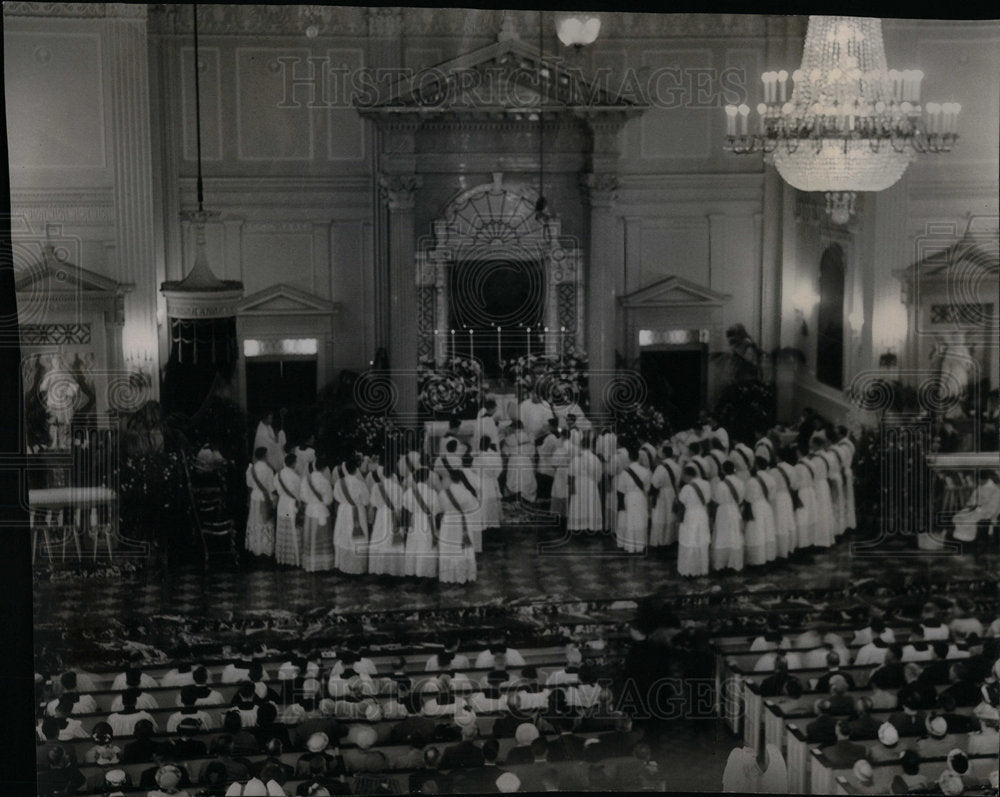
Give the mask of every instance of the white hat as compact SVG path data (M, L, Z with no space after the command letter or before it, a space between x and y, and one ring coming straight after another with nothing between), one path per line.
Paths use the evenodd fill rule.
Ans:
M528 723L523 723L518 725L515 731L515 740L518 745L523 746L527 746L540 736L538 729L534 724Z
M942 716L936 716L938 717L928 718L926 725L928 731L931 736L935 738L943 738L948 733L948 725L946 719Z
M375 745L377 738L377 732L371 726L365 725L356 725L351 727L348 736L349 741L351 741L361 749L367 749Z
M938 785L944 795L960 795L964 790L964 784L961 777L956 773L949 769L945 769L942 773L938 780Z
M470 711L460 711L455 714L454 719L455 723L461 728L468 727L475 724L476 716L474 712Z
M505 772L498 777L495 783L500 793L511 793L516 792L520 789L521 782L517 775L512 772Z
M376 722L382 718L382 711L380 706L376 703L370 703L365 709L365 719L372 722Z
M319 703L318 708L322 717L330 717L334 715L336 711L336 705L335 701L329 698L323 698Z
M853 765L853 773L856 779L863 784L868 785L872 783L874 778L873 774L873 770L870 763L864 759L860 759Z
M329 738L326 733L316 732L311 735L307 741L307 750L312 753L319 753L325 750L329 744Z
M286 793L282 787L273 778L267 782L267 793L269 797L287 797Z
M890 747L898 743L899 739L899 735L895 726L888 722L884 722L878 729L878 739L885 746Z
M267 691L268 691L266 683L262 682L256 682L254 686L254 691L256 696L261 699L265 698L267 695Z

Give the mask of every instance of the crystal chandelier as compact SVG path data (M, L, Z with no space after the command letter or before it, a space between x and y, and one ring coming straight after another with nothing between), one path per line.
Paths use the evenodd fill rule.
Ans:
M949 153L957 139L956 120L961 107L956 103L920 105L921 70L888 70L883 42L881 19L829 16L809 16L801 67L790 75L785 71L762 73L764 101L757 105L758 120L752 132L748 105L726 105L727 131L725 149L736 154L764 153L766 162L773 164L786 182L801 191L826 192L827 210L834 222L844 224L854 212L855 192L885 190L900 179L916 153Z

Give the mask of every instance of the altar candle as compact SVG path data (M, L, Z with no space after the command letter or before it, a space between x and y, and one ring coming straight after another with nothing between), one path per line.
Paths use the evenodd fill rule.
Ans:
M474 332L472 328L468 329L469 335L469 354L470 358L474 356L474 343L473 336Z
M455 356L455 330L451 328L450 332L451 338L451 358L453 359Z
M498 368L502 360L501 337L501 326L497 325L496 329L497 347L497 352Z
M530 325L527 329L527 353L529 357L531 354L531 328Z

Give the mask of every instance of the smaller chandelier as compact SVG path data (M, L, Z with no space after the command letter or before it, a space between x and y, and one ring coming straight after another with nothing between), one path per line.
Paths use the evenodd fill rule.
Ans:
M601 17L586 13L568 13L557 16L555 22L557 36L564 46L572 46L578 49L591 44L597 39L601 29Z
M827 209L838 223L845 223L853 212L855 191L881 191L898 182L916 153L949 153L957 140L957 118L962 106L954 103L920 105L922 71L887 69L880 19L812 16L809 20L801 66L790 75L785 70L762 73L763 101L757 105L757 120L750 122L751 108L747 104L725 106L727 124L725 149L736 154L764 153L766 162L773 164L786 182L802 191L827 192Z

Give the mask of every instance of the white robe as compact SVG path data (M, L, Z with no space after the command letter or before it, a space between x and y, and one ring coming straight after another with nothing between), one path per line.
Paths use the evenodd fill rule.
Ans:
M333 502L334 492L327 471L313 471L301 479L300 500L305 503L305 524L302 537L302 566L308 573L333 569L334 563L334 554L329 505Z
M434 518L440 511L439 495L427 483L416 483L404 493L402 506L410 512L411 524L406 540L405 551L405 575L434 578L438 572L438 553L435 545L436 533L433 528ZM420 507L420 503L415 495L417 491L429 511L430 518Z
M535 403L530 397L520 403L518 410L518 416L525 430L533 441L547 426L549 421L554 415L549 405L541 402Z
M651 487L659 490L655 503L651 508L649 545L653 547L670 545L677 541L677 522L673 507L677 497L675 486L680 484L680 467L675 461L668 459L659 463L651 476Z
M303 448L295 447L292 452L296 457L295 472L302 478L313 470L315 464L316 458L315 450L310 447Z
M487 413L485 408L479 410L475 423L472 441L472 451L474 455L481 452L481 440L484 438L489 439L497 448L499 444L499 438L497 425L494 416Z
M827 464L825 459L821 456L814 455L809 458L809 465L813 468L814 476L813 484L815 496L815 533L814 544L820 547L829 547L833 545L835 531L832 505L829 485L827 481Z
M506 482L507 490L520 496L522 500L533 503L537 496L537 484L535 476L533 457L535 452L534 439L525 429L515 431L505 439L508 455L506 470Z
M794 490L796 482L793 468L786 463L780 463L769 471L775 486L771 496L775 522L776 552L778 557L786 558L796 545L796 532L794 511L789 486Z
M735 748L729 755L722 779L722 791L742 794L788 794L789 790L787 766L779 748L772 744L767 744L768 767L763 773L757 767L755 750L750 747Z
M795 470L800 500L803 506L795 510L798 549L815 546L816 523L815 519L816 511L815 491L813 485L813 471L803 458L795 465Z
M713 569L731 568L738 571L743 569L744 556L743 522L739 504L744 498L744 486L734 474L721 479L714 489L713 496L718 506L716 511L711 550Z
M591 451L578 449L570 462L567 472L568 503L567 516L567 530L572 531L600 531L603 527L600 497L600 482L603 475L603 469L600 459Z
M469 525L468 516L479 508L479 500L461 483L451 485L439 493L439 506L443 512L439 540L438 581L449 583L464 583L476 580L476 569L475 550Z
M267 449L267 460L272 470L279 471L284 465L286 439L284 429L275 434L272 427L261 421L258 425L255 436L254 449L262 447Z
M249 464L246 474L246 484L250 491L250 502L247 525L245 546L253 555L274 555L274 543L275 523L272 511L275 499L273 488L274 480L274 472L264 459Z
M334 487L334 498L338 503L338 507L334 529L335 567L343 572L356 573L366 572L369 542L366 506L370 503L370 494L364 482L355 474L348 474L337 481ZM361 531L361 537L354 539L355 516ZM356 513L347 499L348 494L358 508Z
M500 454L493 450L478 453L473 460L473 469L479 477L480 483L480 499L482 504L481 519L482 529L498 528L501 523L501 495L498 480L503 468L503 462Z
M649 513L647 496L651 475L648 469L636 462L631 462L617 475L615 488L617 493L624 497L624 509L619 511L616 532L617 546L628 552L641 552L645 550L648 540L648 527ZM638 478L639 484L630 474Z
M273 487L278 496L275 541L275 557L278 564L288 564L298 566L301 562L301 541L296 519L297 513L297 502L301 486L299 477L292 468L284 467L274 476Z
M678 572L682 575L707 575L709 571L709 558L710 532L706 503L711 497L710 487L707 481L696 477L681 487L678 500L685 507L684 516L678 530Z
M749 565L759 565L769 561L768 554L775 550L775 536L773 511L765 494L766 480L761 473L746 480L744 500L750 504L753 515L753 520L747 520L744 533L745 543L745 562ZM770 493L769 486L766 492Z
M368 572L375 574L383 574L399 576L405 575L405 541L399 533L394 533L397 516L403 505L403 490L396 477L374 480L370 491L371 505L377 509L371 535L369 554ZM390 502L393 508L389 507Z
M844 491L843 479L840 461L837 455L833 450L827 449L819 454L826 464L828 473L828 485L831 496L831 504L833 511L833 534L834 538L843 533L846 527L845 522Z

